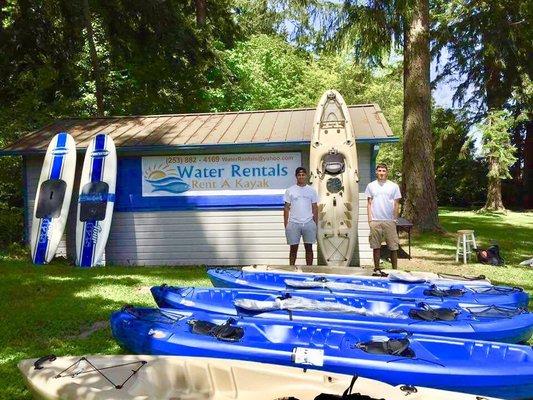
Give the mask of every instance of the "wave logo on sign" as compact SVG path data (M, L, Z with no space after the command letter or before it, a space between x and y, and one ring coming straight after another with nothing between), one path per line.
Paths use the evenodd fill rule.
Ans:
M176 194L185 192L189 190L190 186L180 178L176 174L168 164L158 164L160 165L148 167L144 172L144 180L152 186L152 192L166 192Z

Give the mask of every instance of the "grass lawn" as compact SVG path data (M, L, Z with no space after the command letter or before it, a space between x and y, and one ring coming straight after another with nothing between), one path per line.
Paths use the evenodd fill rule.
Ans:
M21 359L37 357L52 353L58 355L115 354L122 351L112 338L107 323L110 313L127 303L139 305L154 305L149 290L152 285L164 283L179 285L210 285L202 268L167 267L155 268L131 267L111 267L82 270L73 268L61 260L44 267L36 267L27 261L18 261L5 256L0 262L0 302L3 312L0 328L0 399L30 399L15 364ZM484 274L495 282L513 286L522 286L533 295L533 269L516 266L520 261L533 255L533 232L533 213L509 213L505 215L478 215L468 211L441 210L441 223L450 232L460 229L474 228L481 247L487 247L491 238L498 241L508 265L504 267L490 267L477 264L459 265L454 263L455 240L453 235L424 234L413 238L413 260L400 260L400 268L415 269L467 274Z
M441 223L447 234L422 234L412 238L413 254L413 260L399 260L399 267L408 270L424 270L459 274L478 275L483 274L495 283L513 286L520 286L527 290L533 295L533 268L519 266L520 261L533 257L533 212L522 213L510 212L506 214L478 214L474 212L449 209L441 209L439 213ZM474 229L477 243L479 248L487 248L493 240L499 244L502 257L505 259L506 265L502 267L490 266L479 264L473 257L467 265L455 263L456 235L453 233L460 229Z
M24 385L16 365L20 359L38 357L48 354L62 355L115 354L122 351L112 338L107 322L111 312L127 304L156 306L149 291L150 286L162 283L203 286L210 284L202 268L176 268L110 267L83 270L71 267L65 262L57 262L45 267L36 267L25 261L13 261L5 260L0 262L0 301L3 311L2 323L0 327L0 399L31 399Z

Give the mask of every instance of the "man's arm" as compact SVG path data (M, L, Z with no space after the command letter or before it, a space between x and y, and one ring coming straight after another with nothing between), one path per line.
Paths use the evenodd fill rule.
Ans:
M372 200L374 200L370 197L368 197L367 200L367 215L369 225L372 220Z
M398 220L399 214L400 199L395 199L394 202L394 207L393 216L395 221Z
M317 223L318 225L318 207L317 203L312 203L312 207L313 219L316 225Z
M393 216L395 221L397 221L399 217L400 199L402 198L400 190L398 185L396 185L396 188L394 196L394 203Z
M284 222L284 226L286 229L288 222L290 207L290 203L286 202L285 202L283 214Z

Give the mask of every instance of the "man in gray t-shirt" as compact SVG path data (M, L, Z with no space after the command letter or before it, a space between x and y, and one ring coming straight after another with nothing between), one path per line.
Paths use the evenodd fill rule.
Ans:
M314 256L312 246L316 242L318 213L318 195L314 188L307 184L307 173L306 169L302 167L298 167L295 172L297 184L290 187L286 190L284 197L284 223L287 242L290 246L289 261L290 265L295 265L300 240L303 238L305 248L307 265L312 265Z
M388 168L386 164L378 164L376 168L376 175L377 179L367 185L365 192L367 199L368 222L370 227L370 233L369 240L370 246L373 250L374 267L375 271L379 269L381 241L385 240L391 253L391 261L393 270L397 268L397 251L399 247L399 240L396 228L396 223L399 213L399 201L401 197L400 189L396 183L387 180L388 172Z

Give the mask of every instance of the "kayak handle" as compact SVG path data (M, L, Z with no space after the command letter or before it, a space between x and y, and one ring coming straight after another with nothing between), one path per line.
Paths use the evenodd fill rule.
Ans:
M52 362L56 360L56 356L54 355L47 355L40 358L34 362L34 369L38 370L43 369L43 368L42 364L48 361L51 362Z
M400 388L400 389L402 392L406 392L407 394L408 395L413 393L417 393L417 390L415 386L409 385L402 385Z

